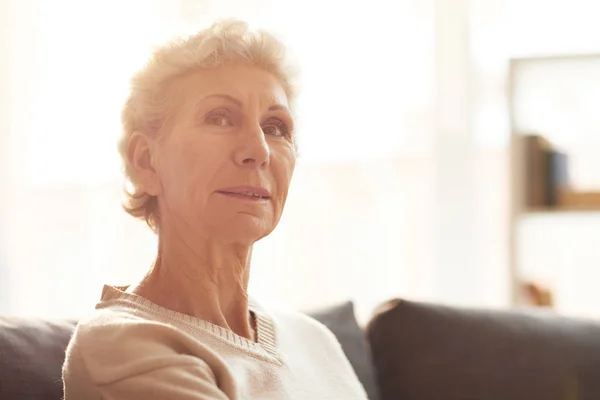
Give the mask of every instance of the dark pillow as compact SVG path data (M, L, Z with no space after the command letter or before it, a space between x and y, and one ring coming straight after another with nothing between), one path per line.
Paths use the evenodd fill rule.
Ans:
M565 400L600 399L600 324L592 321L569 319L547 311L491 311L466 309L395 300L386 304L371 321L367 329L380 385L382 399L423 400L534 400Z
M21 400L62 400L62 393L61 370L65 355L65 350L75 326L75 322L53 322L30 319L8 318L0 318L0 399Z
M380 398L378 389L370 351L364 332L358 324L355 316L353 303L350 301L315 312L309 313L309 315L327 327L336 337L340 343L343 350L364 388L370 400L379 400Z

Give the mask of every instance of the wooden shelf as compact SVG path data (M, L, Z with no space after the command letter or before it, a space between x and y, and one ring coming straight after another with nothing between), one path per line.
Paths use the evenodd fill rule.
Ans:
M545 213L573 213L600 212L600 192L581 192L569 190L563 190L556 195L562 204L555 206L530 207L526 206L521 209L520 213L528 214Z
M524 215L533 214L554 214L577 213L600 213L600 205L595 205L593 206L582 206L578 207L572 206L567 207L563 206L555 207L542 207L528 208L524 210L520 213Z

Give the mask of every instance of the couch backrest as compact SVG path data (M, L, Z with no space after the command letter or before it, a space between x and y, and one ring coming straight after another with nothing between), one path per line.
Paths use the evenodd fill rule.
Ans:
M473 310L395 300L386 304L371 321L367 330L379 383L382 400L460 400L530 400L534 399L561 400L600 399L600 323L564 318L550 312L533 311L509 312Z
M472 310L395 300L382 307L369 325L367 330L382 400L459 400L529 400L533 399L556 400L600 399L600 323L563 318L547 312L507 312ZM0 318L0 399L21 400L60 400L62 396L61 370L65 349L75 326L75 322L11 318Z
M75 322L61 321L54 322L34 319L8 318L0 318L0 399L21 400L60 400L62 396L61 367L64 360L65 350L75 326Z

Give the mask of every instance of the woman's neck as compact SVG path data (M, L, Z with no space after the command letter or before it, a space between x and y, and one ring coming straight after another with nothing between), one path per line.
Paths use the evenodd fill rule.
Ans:
M239 335L250 339L252 335L252 325L249 312L247 289L249 278L249 269L252 246L229 245L212 241L203 241L192 246L177 238L171 238L161 233L157 258L149 274L136 286L130 290L163 307L198 318L230 330Z

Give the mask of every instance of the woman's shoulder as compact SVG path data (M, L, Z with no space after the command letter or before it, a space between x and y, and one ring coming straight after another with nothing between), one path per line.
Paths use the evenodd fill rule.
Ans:
M77 347L78 351L86 358L94 359L99 357L106 356L109 352L115 354L127 352L135 342L134 348L147 348L163 340L170 328L166 325L154 320L147 316L141 315L122 307L107 308L97 309L79 321L69 344L69 348Z
M63 371L85 369L90 377L98 384L113 382L138 370L140 365L147 369L165 368L172 364L191 364L192 360L187 354L186 348L196 348L200 345L188 334L174 326L124 308L110 307L96 310L79 322L68 346ZM193 360L194 364L202 364L203 368L208 366L198 358Z
M66 394L68 389L72 398L96 398L99 390L110 394L112 389L124 394L123 389L138 393L140 381L148 387L153 387L154 398L174 398L174 392L180 393L181 382L187 382L188 386L199 393L216 393L216 385L215 370L223 370L217 355L214 351L192 335L191 330L176 326L167 319L143 309L132 307L117 302L98 308L80 321L68 346L63 367L63 378Z
M74 333L72 340L76 339L85 340L92 337L94 341L101 340L107 340L117 335L121 336L131 330L136 330L140 326L156 325L157 322L147 316L141 314L123 307L98 308L79 320Z
M192 324L185 318L151 303L146 299L123 291L119 287L104 286L101 301L97 304L95 310L84 317L77 324L72 341L77 341L84 345L88 344L97 348L97 344L113 344L117 345L134 340L139 343L145 340L151 342L157 339L162 339L170 335L188 335Z

